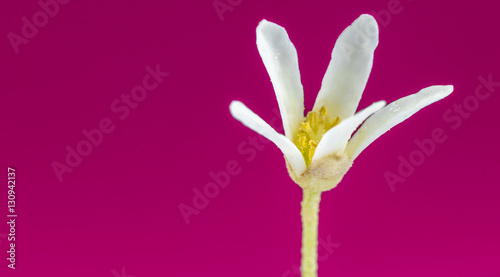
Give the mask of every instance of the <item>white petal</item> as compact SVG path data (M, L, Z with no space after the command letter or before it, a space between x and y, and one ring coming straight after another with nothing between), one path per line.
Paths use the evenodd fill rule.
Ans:
M317 147L313 157L313 161L318 160L325 156L335 153L343 153L348 141L352 134L365 119L385 106L386 102L384 101L380 101L373 104L367 108L357 113L353 116L348 118L341 122L336 126L329 130L321 139Z
M292 141L298 131L299 123L304 119L304 103L303 88L300 79L300 75L296 50L289 38L285 29L280 26L262 19L257 28L257 46L274 88L284 126L285 135Z
M235 118L251 129L265 137L274 143L283 153L291 167L298 176L302 174L306 169L306 165L303 156L296 146L285 136L277 132L268 124L244 105L244 104L238 101L233 101L230 105L230 111L234 118Z
M433 86L425 88L417 93L405 97L391 103L369 118L364 123L354 135L346 147L346 154L353 160L370 144L379 137L394 126L402 122L421 109L449 95L453 90L453 86L450 85L446 86Z
M378 27L376 21L371 15L363 14L344 30L337 40L332 53L332 57L322 82L322 85L317 97L313 110L318 111L322 106L326 106L329 114L333 116L338 116L343 120L354 115L370 74L373 62L374 51L378 44Z

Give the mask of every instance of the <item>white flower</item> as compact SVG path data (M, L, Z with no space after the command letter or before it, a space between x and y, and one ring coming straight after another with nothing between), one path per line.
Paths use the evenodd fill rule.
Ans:
M374 18L364 13L344 30L338 39L334 47L331 60L324 77L312 111L304 118L303 88L301 83L296 50L284 28L265 20L261 21L257 28L257 47L271 79L277 98L284 127L285 135L280 134L239 101L233 101L230 105L231 114L245 125L272 141L284 154L288 170L293 180L305 189L315 191L326 191L336 186L350 167L354 159L370 144L380 136L424 107L445 97L453 91L453 86L431 86L416 93L400 99L386 106L384 101L377 102L355 114L372 67L374 51L378 44L378 27Z

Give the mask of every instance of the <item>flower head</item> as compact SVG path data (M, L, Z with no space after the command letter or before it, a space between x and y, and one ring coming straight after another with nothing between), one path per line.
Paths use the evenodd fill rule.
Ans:
M350 167L355 158L370 144L380 136L424 107L445 97L453 91L453 86L433 86L425 88L418 92L400 99L386 106L386 101L379 101L356 113L357 108L368 79L372 67L374 51L378 44L378 27L374 18L364 13L342 32L333 48L331 60L324 77L312 111L304 117L304 100L296 50L284 28L265 20L261 21L257 28L257 46L274 88L278 102L283 123L285 135L280 134L239 101L233 101L230 105L231 114L245 125L272 141L283 152L290 177L304 189L315 191L325 191L331 189L337 185Z

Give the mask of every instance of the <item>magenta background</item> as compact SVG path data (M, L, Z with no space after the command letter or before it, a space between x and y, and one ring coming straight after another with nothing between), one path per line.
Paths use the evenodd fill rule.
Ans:
M289 178L278 148L267 144L250 163L236 148L254 134L231 117L227 108L232 99L241 100L266 120L270 120L277 105L274 92L255 45L255 28L262 18L284 25L298 51L307 111L312 107L337 36L359 15L387 9L388 1L243 1L220 20L211 1L71 1L64 6L16 55L7 38L9 32L20 34L23 15L29 18L40 9L36 1L5 1L0 4L0 71L1 167L14 166L17 170L17 268L14 272L6 267L7 239L0 237L0 276L283 276L300 262L300 211L301 190ZM319 266L319 276L500 276L500 188L498 178L499 154L498 93L494 93L455 130L442 119L444 112L474 93L480 75L500 81L500 37L499 4L494 1L477 1L459 4L455 1L401 0L402 11L380 28L380 43L376 51L373 69L360 108L380 99L390 102L434 84L454 84L453 95L422 111L387 134L363 152L337 189L322 195L319 235L341 245ZM117 128L60 183L50 165L54 161L63 162L67 145L74 147L83 137L81 129L94 129L105 116L112 119ZM433 128L443 128L449 138L392 193L383 175L387 171L397 172L399 154L406 157L417 148L412 140L429 138ZM201 189L210 181L209 172L223 170L231 159L237 161L243 170L187 225L177 208L180 203L191 204L194 188ZM110 103L142 82L146 66L158 65L171 74L122 122L110 109ZM6 172L1 185L1 219L6 221ZM0 225L0 235L8 232L6 224Z

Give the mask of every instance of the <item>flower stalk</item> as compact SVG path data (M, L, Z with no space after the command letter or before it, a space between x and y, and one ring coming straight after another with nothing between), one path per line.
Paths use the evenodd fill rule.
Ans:
M302 247L301 252L302 256L301 263L301 269L302 277L317 277L317 267L318 269L317 258L318 232L319 206L321 197L321 192L317 192L309 190L303 190L303 199L301 203L301 214L303 230L302 231Z

